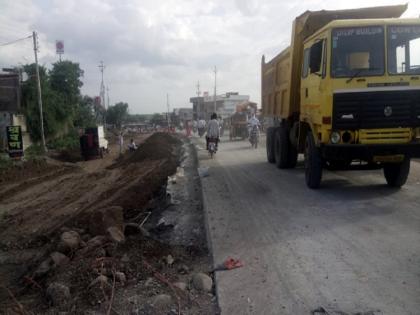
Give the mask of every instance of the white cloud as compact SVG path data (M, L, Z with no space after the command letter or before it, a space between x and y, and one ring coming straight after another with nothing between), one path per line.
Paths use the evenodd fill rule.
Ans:
M57 60L54 49L55 39L65 40L65 58L80 63L85 72L83 92L92 95L99 94L100 76L98 64L101 59L108 65L105 71L106 84L109 85L111 102L124 101L129 103L132 112L146 112L163 111L166 107L166 92L170 93L171 106L189 106L189 97L195 94L195 84L199 79L203 90L213 91L212 69L215 64L218 68L218 92L235 91L251 95L252 100L260 102L260 64L262 53L271 58L289 44L292 20L306 10L354 8L368 6L395 4L394 0L347 1L341 0L310 0L290 1L268 0L213 0L205 2L198 0L129 0L123 1L101 0L66 0L20 1L0 0L0 42L6 42L30 34L34 28L40 34L40 62L48 65ZM33 56L31 41L27 40L15 45L0 47L0 66L32 62ZM420 16L420 4L416 1L411 1L406 16Z

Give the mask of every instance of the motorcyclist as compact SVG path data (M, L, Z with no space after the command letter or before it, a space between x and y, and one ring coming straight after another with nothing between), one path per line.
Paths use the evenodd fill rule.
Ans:
M211 119L209 122L207 126L206 143L206 147L208 150L209 139L215 139L216 143L216 148L217 150L219 140L220 132L219 124L216 113L214 113L211 115Z
M259 120L258 119L255 114L252 114L252 116L248 121L248 131L249 139L251 139L251 134L253 129L256 128L257 128L257 135L259 135L259 129L261 125Z

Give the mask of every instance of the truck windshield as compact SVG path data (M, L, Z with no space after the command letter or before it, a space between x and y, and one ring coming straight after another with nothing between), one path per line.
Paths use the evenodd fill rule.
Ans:
M371 27L357 27L333 29L332 34L332 54L331 77L344 77L367 76L382 75L384 72L385 57L384 56L384 28L376 25Z
M401 26L388 26L388 72L391 74L420 74L420 25L407 25Z

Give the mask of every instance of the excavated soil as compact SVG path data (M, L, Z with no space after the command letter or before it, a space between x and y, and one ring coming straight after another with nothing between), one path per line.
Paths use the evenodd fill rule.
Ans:
M91 213L110 206L122 207L125 221L140 224L155 207L163 208L166 201L166 185L168 177L176 172L183 143L178 137L163 133L156 133L145 139L135 140L141 144L136 152L127 152L119 157L117 144L111 144L111 153L102 160L73 163L65 163L48 159L22 164L2 173L0 184L0 313L55 314L62 310L70 314L106 314L112 301L112 314L160 314L161 312L150 308L150 300L157 294L165 293L172 296L171 312L186 314L214 314L216 309L213 295L190 290L184 291L174 290L171 283L178 281L189 283L193 271L209 271L210 267L207 249L201 246L174 246L152 239L146 232L126 234L126 243L117 245L109 241L91 251L81 250L68 254L70 262L64 266L52 270L41 277L34 276L39 265L56 249L61 232L75 229L86 242L91 236L87 233ZM53 282L63 283L70 288L71 302L64 309L56 306L52 307L46 297L46 287ZM111 292L91 289L90 284L104 269L108 269L108 276L114 288ZM123 284L111 281L116 271L124 273L128 281ZM175 258L175 263L166 264L165 260L168 255ZM190 271L178 273L185 267Z

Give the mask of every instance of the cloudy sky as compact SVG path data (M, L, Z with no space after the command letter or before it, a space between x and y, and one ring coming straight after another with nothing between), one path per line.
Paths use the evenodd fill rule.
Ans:
M260 103L260 64L262 53L270 58L287 46L290 38L292 20L306 10L340 9L392 4L396 4L396 0L263 0L216 0L212 1L188 0L91 0L87 1L65 0L40 0L36 1L20 0L0 0L0 44L30 35L33 29L40 35L40 63L48 67L59 58L55 54L55 41L61 39L65 41L65 58L79 63L85 72L83 93L94 96L99 94L100 76L98 65L101 59L106 63L105 83L109 88L111 104L120 101L129 102L131 113L150 113L164 111L166 107L166 93L169 93L171 107L190 107L189 97L195 95L198 80L202 91L213 91L213 66L218 65L218 93L234 91L250 95L252 100ZM11 66L33 62L32 41L28 40L5 46L0 46L0 67ZM420 0L411 0L405 17L418 17L420 13Z

